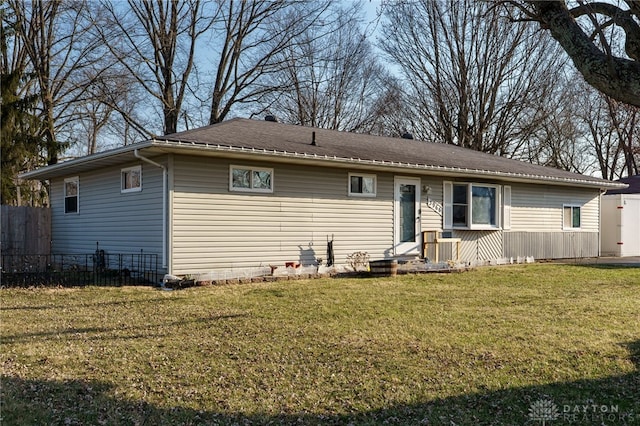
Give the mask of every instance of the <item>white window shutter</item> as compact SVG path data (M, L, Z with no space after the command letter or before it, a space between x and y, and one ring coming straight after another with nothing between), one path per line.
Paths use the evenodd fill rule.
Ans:
M507 230L511 229L511 186L504 186L503 189L503 230Z
M443 229L447 230L452 229L453 225L453 183L446 180L443 184Z

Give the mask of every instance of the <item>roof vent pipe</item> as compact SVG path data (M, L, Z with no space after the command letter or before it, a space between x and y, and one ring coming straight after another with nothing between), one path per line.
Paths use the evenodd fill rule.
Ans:
M312 133L312 140L311 144L312 146L316 146L316 133L314 130Z
M265 117L265 121L272 122L278 122L278 120L276 116L274 115L266 115Z

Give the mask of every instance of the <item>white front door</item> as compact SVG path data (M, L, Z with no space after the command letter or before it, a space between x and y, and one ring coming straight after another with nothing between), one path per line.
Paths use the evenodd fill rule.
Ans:
M420 208L420 179L416 178L405 178L395 177L394 216L394 247L396 255L414 255L420 253L421 228L420 223L420 217L421 213Z

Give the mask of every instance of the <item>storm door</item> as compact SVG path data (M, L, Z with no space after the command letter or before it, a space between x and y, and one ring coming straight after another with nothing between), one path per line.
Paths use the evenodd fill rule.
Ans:
M401 178L395 177L394 216L394 243L396 255L419 254L421 234L420 219L420 179L416 178Z

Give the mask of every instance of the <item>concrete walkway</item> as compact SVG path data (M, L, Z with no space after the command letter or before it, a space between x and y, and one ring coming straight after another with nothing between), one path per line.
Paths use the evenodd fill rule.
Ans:
M587 258L565 259L560 259L551 261L555 263L572 264L587 264L608 265L612 265L632 267L636 267L640 268L640 256L635 257L599 257Z

